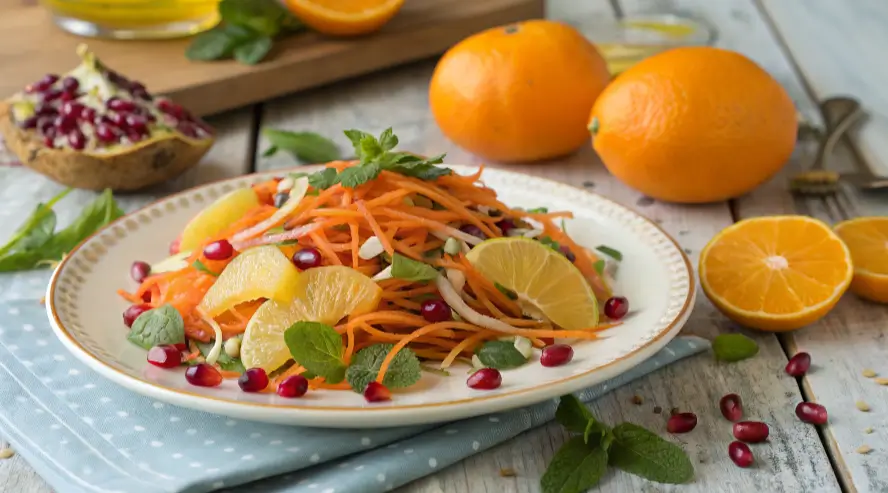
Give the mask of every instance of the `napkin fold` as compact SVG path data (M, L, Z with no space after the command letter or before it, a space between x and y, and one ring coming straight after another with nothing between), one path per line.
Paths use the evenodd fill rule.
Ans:
M202 493L220 490L238 493L376 493L390 490L432 473L552 420L558 400L549 400L529 407L442 424L361 430L335 430L255 423L181 408L138 395L103 379L73 357L52 334L43 306L33 299L0 302L0 432L57 493ZM591 401L616 388L668 364L709 348L708 341L695 337L678 337L650 359L612 380L577 393L583 401Z

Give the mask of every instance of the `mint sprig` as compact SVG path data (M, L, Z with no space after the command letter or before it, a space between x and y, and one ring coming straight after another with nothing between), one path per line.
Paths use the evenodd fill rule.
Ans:
M541 479L542 493L580 493L594 486L604 475L609 465L652 481L673 484L685 483L693 479L693 466L687 454L678 446L661 438L643 427L630 423L621 423L612 429L600 421L573 395L566 395L561 397L556 413L556 420L575 436L562 446L558 451Z
M712 349L715 355L716 359L728 362L737 362L751 357L758 353L759 348L756 342L752 339L742 334L736 333L730 334L720 334L713 340Z
M499 369L509 369L519 367L523 365L527 362L527 358L516 348L513 341L501 340L487 341L474 353L485 367Z
M367 347L357 352L346 372L346 379L354 391L362 393L370 382L376 379L383 362L395 345L389 344L376 344ZM419 360L411 350L403 348L395 356L389 366L383 379L383 385L391 389L408 387L418 382L421 376L422 369Z
M344 348L341 335L332 327L323 323L302 321L294 324L285 331L284 340L294 360L311 372L325 379L327 383L339 383L345 378L346 366L343 358Z
M392 152L399 140L389 127L377 137L364 131L352 129L344 132L352 143L358 163L338 173L329 171L329 168L315 174L326 173L324 177L315 179L321 189L328 188L338 183L347 188L354 188L376 178L384 170L423 180L431 180L451 174L452 170L448 168L435 166L443 162L444 154L425 159L407 152Z

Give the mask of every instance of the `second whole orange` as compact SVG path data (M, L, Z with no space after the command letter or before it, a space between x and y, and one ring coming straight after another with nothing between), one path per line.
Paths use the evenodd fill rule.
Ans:
M593 104L610 79L606 63L594 46L575 29L563 23L545 20L532 20L490 29L471 36L452 47L437 64L430 84L429 95L431 111L443 134L459 146L483 158L503 162L529 162L566 155L587 144L586 120Z
M670 50L643 60L618 76L599 97L590 116L589 129L593 135L593 147L610 172L629 186L651 197L665 201L684 203L701 203L725 200L745 194L775 175L788 160L795 145L798 125L794 104L782 86L764 70L748 58L738 53L713 47L685 47Z

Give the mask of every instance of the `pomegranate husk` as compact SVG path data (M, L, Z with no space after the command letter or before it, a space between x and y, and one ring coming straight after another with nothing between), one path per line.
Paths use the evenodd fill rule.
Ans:
M196 165L214 143L214 137L198 140L189 138L174 132L140 142L116 152L97 154L65 148L51 149L46 147L37 133L23 130L15 124L9 102L1 101L0 106L0 134L5 140L6 147L16 155L23 165L63 185L75 188L99 191L109 188L115 191L135 191L170 180Z

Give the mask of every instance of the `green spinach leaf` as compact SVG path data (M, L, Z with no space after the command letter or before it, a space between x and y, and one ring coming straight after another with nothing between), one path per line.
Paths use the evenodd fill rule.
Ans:
M278 150L287 151L301 161L308 163L322 163L340 159L341 155L340 150L333 141L313 132L293 132L266 128L262 132L272 145L263 156L271 155Z
M392 268L391 273L392 277L405 280L417 282L422 281L430 281L435 279L440 274L433 266L409 258L400 254L396 253L392 257Z
M494 340L485 342L475 353L478 358L486 367L500 369L506 369L515 368L523 365L527 362L527 358L516 348L513 341Z
M168 303L157 308L142 313L135 321L127 338L131 342L145 349L150 349L154 346L165 344L176 344L185 343L184 322L178 311Z

